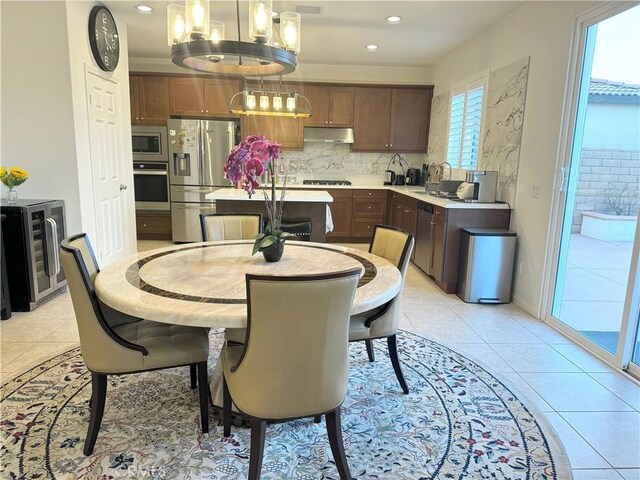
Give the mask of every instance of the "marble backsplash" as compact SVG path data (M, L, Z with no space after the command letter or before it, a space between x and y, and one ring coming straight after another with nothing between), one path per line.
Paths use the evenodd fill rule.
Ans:
M432 101L429 141L427 156L429 161L438 164L445 161L446 157L448 122L449 106L451 95L450 91L446 91L434 97Z
M368 179L377 181L383 177L394 154L390 152L384 153L364 153L352 152L350 145L327 143L309 143L304 145L304 151L285 151L281 152L287 174L295 177L295 182L300 183L305 179L351 180L356 177L365 181ZM427 154L401 154L408 167L421 168L422 164L426 162ZM388 168L398 173L403 173L397 162Z

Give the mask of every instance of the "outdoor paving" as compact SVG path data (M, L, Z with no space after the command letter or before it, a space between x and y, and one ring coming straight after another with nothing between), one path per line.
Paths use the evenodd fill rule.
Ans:
M606 242L579 234L572 234L570 238L564 287L562 295L560 319L566 324L578 331L583 332L605 348L610 349L611 345L615 345L620 328L626 292L633 245L633 242ZM601 335L597 332L615 332Z

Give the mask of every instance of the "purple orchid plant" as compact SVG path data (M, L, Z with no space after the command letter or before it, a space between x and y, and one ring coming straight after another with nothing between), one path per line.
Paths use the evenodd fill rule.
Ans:
M280 198L280 202L276 201L275 170L275 162L279 159L280 147L278 143L267 140L263 135L249 135L238 145L233 149L224 165L225 178L236 184L240 183L242 188L247 192L250 198L261 187L260 179L264 172L268 169L271 179L271 196L267 193L267 189L262 188L269 220L263 232L256 236L253 250L253 254L271 247L275 244L284 242L286 238L295 237L295 235L280 230L286 185L286 175Z

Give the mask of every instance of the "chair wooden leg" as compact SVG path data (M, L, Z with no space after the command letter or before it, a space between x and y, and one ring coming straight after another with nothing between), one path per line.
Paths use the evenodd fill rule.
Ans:
M196 366L197 365L194 364L190 365L190 375L191 385L191 389L195 389L197 386L197 381Z
M209 433L209 419L208 402L209 388L208 381L207 362L201 362L197 364L197 375L198 379L197 382L199 386L199 397L201 421L202 433ZM190 368L194 368L193 364ZM193 378L192 380L192 386L193 384Z
M339 406L334 410L326 414L326 421L327 431L331 449L341 480L351 480L351 476L345 454L341 428L341 415L340 411L341 407Z
M232 401L231 397L226 380L223 376L223 433L224 437L229 437L231 433L231 413Z
M375 355L373 347L373 340L369 339L368 338L365 342L367 352L370 363L375 361Z
M317 423L315 424L321 423L322 416L320 415L315 415L314 418L314 423Z
M248 479L251 480L259 480L261 471L263 456L266 433L266 421L252 418L251 421L251 437L250 460L249 474Z
M84 446L83 453L87 456L92 454L99 431L104 411L106 397L107 383L107 376L104 374L92 373L92 395L90 420L87 435Z
M386 338L387 340L390 358L396 375L402 389L405 394L409 394L409 389L405 380L398 357L397 350L397 340L396 333Z

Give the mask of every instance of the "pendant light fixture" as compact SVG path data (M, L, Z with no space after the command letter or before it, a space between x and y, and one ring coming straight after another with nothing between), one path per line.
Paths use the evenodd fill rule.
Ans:
M295 91L285 91L281 89L281 78L277 90L269 90L265 89L261 78L259 89L249 89L243 81L244 89L233 96L230 102L229 111L236 114L243 115L278 116L282 116L300 118L306 118L312 115L310 101L304 96Z
M249 0L249 35L251 42L241 41L239 10L239 0L236 0L237 41L224 39L224 23L217 21L212 21L210 17L209 0L186 0L184 5L168 5L167 10L167 33L168 43L171 47L171 58L173 63L181 67L206 73L242 76L268 76L283 75L293 72L297 65L296 55L300 52L300 14L293 12L284 12L280 14L281 24L278 46L273 46L272 0Z

